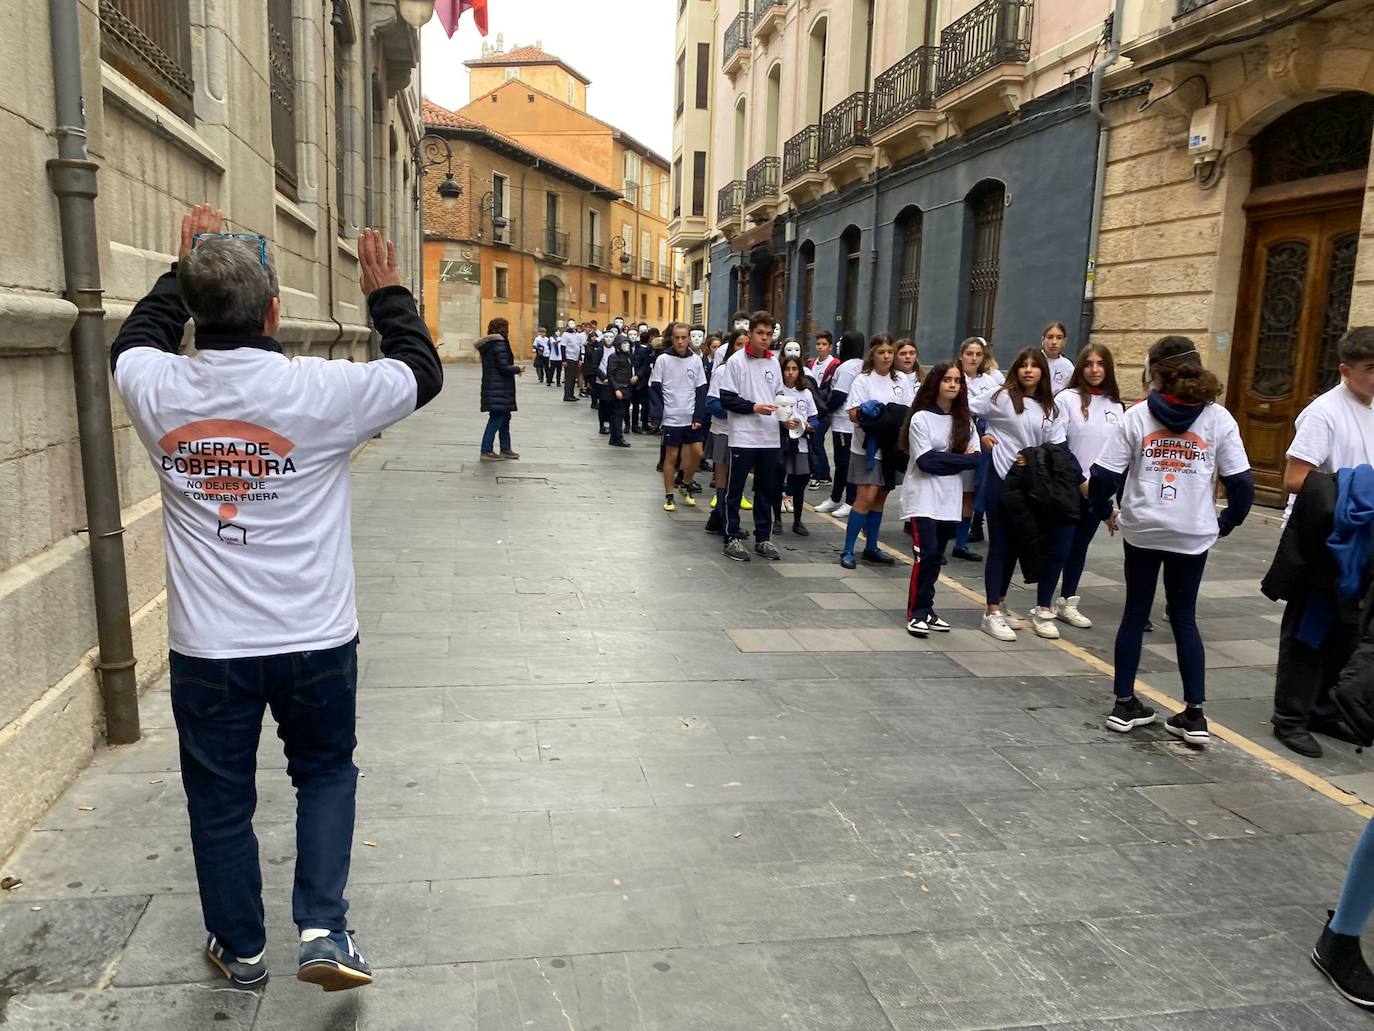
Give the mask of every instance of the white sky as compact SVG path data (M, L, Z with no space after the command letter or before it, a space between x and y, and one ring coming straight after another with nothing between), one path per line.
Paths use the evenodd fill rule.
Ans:
M498 33L504 34L504 50L538 44L592 81L588 93L588 112L616 126L671 160L676 0L488 0L489 31L485 41L494 45ZM447 39L436 17L422 31L422 90L425 95L445 108L456 109L469 102L466 60L480 57L483 38L476 30L470 13L465 13L453 39Z

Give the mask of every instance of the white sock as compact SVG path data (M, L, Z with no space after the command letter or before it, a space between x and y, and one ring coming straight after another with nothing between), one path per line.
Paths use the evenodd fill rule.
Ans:
M256 956L250 957L239 957L239 962L249 964L255 964L261 961L265 954L265 950L259 952Z
M302 944L322 938L326 938L332 933L329 929L313 928L306 928L301 931L300 939Z

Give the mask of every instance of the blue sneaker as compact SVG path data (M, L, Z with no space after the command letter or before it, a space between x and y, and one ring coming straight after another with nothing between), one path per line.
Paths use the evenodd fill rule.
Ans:
M248 963L227 954L215 936L211 935L207 938L206 953L208 960L221 971L230 983L237 987L253 988L265 985L268 979L268 972L264 960L260 959L253 963Z
M349 932L334 931L327 937L305 942L300 945L298 980L319 985L326 991L341 991L370 984L373 980L371 968L358 950Z

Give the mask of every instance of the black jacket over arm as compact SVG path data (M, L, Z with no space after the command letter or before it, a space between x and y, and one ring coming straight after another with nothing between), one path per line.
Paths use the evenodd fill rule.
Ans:
M1023 578L1026 583L1036 583L1040 578L1049 537L1059 526L1079 522L1082 495L1080 489L1083 478L1080 465L1065 444L1045 444L1022 451L1027 463L1013 465L1006 478L1001 503L1002 519L1010 538L1010 554L1020 559Z
M612 399L615 391L621 391L624 400L629 398L631 390L630 380L633 373L633 364L631 356L615 350L610 356L607 363L607 379Z
M1336 474L1314 471L1309 473L1296 497L1292 511L1282 534L1270 567L1261 583L1261 592L1271 600L1286 600L1307 595L1315 591L1335 592L1339 574L1336 562L1325 543L1334 529L1334 514L1338 491Z
M149 346L173 354L180 352L185 326L190 317L180 297L177 281L177 266L175 262L169 271L160 276L149 293L137 303L121 327L111 347L110 364L113 372L121 355L134 347Z

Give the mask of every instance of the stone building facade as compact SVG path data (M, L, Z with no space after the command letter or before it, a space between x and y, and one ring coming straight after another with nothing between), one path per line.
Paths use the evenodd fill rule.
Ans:
M1227 384L1227 405L1239 419L1262 499L1279 503L1283 460L1295 416L1313 395L1337 382L1335 343L1347 325L1374 324L1374 200L1368 159L1374 130L1374 7L1358 1L1298 5L1269 0L1143 0L1129 5L1123 23L1122 60L1108 79L1113 87L1149 89L1138 102L1111 106L1101 244L1097 263L1094 339L1110 345L1133 383L1147 347L1164 333L1185 333L1196 340L1208 364ZM1207 148L1190 138L1199 125L1220 130Z
M400 20L397 0L266 0L221 5L204 0L113 1L80 5L80 44L90 154L98 169L97 217L107 339L173 258L181 213L205 199L224 209L237 229L266 235L279 271L283 311L280 340L291 353L364 358L369 340L353 242L366 219L397 239L405 277L418 288L420 238L413 148L419 137L418 34ZM48 4L33 4L0 35L0 167L8 190L0 221L7 244L0 256L0 778L0 854L61 793L103 735L95 660L96 635L69 341L77 310L66 299L56 200L49 191L45 162L56 156ZM154 678L167 659L159 487L142 447L115 397L115 436L132 616L140 682ZM364 122L364 91L371 88L373 119Z

